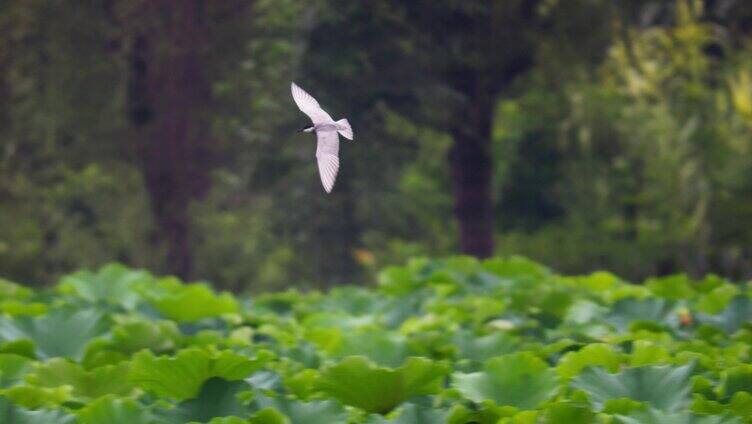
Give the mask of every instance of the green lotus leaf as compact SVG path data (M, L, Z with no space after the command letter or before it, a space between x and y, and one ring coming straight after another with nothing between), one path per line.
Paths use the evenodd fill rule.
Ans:
M541 412L539 422L543 422L547 424L565 424L576 423L581 424L596 423L596 416L587 405L573 402L557 402L549 405Z
M144 271L130 269L120 264L108 264L95 273L85 270L63 277L56 289L62 293L75 295L92 302L104 302L121 306L129 311L135 309L141 298L139 294L135 289L138 284L150 283L153 279L151 275Z
M727 400L737 392L747 392L752 393L752 365L747 364L743 364L738 366L727 369L722 372L722 380L719 389L720 398Z
M250 422L252 424L290 424L288 419L285 415L273 408L265 408L258 411L251 417ZM214 424L213 420L210 424ZM235 422L230 424L236 424Z
M455 404L449 411L445 422L448 424L473 424L477 423L481 424L493 424L510 422L510 418L501 418L513 416L519 411L512 407L499 407L491 404L491 402L486 402L479 408L470 408L466 405L459 403ZM503 410L507 408L510 410Z
M459 390L465 397L476 402L490 400L501 406L511 406L522 409L532 409L554 396L558 389L558 379L555 371L539 358L529 352L522 352L502 356L488 360L484 365L482 372L468 374L458 373L453 374L453 386Z
M202 283L184 284L174 277L160 278L156 283L145 288L141 286L142 295L161 313L166 317L180 322L191 322L211 317L216 317L226 314L238 313L239 309L238 304L234 297L229 293L216 294L208 285Z
M427 359L414 357L409 359L404 365L396 369L379 367L365 357L359 356L347 357L340 362L323 370L317 384L319 389L347 405L356 406L368 412L385 414L412 397L417 395L437 393L441 388L443 380L449 371L447 366Z
M655 278L649 278L644 284L655 296L673 300L688 299L692 297L695 293L691 286L690 280L686 274L679 274Z
M590 400L598 410L602 410L606 401L613 399L626 398L650 403L654 408L671 412L681 410L689 404L691 387L690 378L694 365L689 364L681 367L663 366L648 366L629 368L617 374L612 374L600 367L591 367L586 369L571 382L572 387L583 390L588 393Z
M330 353L334 356L340 358L348 356L366 356L377 364L383 366L396 367L404 363L410 355L410 353L404 336L397 333L390 332L377 328L364 328L366 329L352 331L344 333L342 338L341 345Z
M584 368L594 366L600 366L605 368L611 372L617 371L619 366L624 360L624 355L619 352L609 345L600 343L588 345L577 351L566 353L560 360L556 368L557 373L563 378L568 379L572 378L578 375Z
M654 365L667 364L671 358L667 349L653 342L645 340L636 340L633 345L633 350L630 356L630 366ZM609 370L613 372L614 370Z
M0 303L0 312L10 316L40 316L46 314L48 310L47 304L36 302L23 302L15 300L8 300Z
M737 392L731 397L730 404L730 408L732 412L736 415L740 417L746 417L749 421L749 417L752 417L752 393L746 392Z
M130 367L130 362L122 362L116 365L108 365L89 370L85 370L81 365L62 358L54 358L44 363L38 364L26 379L29 384L39 387L47 387L52 388L62 386L72 386L72 395L76 397L94 399L109 394L125 396L131 393L134 387L132 382L127 378Z
M320 375L319 371L314 369L305 369L284 379L284 384L290 393L302 399L306 399L315 392L317 383Z
M0 395L7 397L14 403L21 406L32 409L37 409L43 407L56 407L70 400L72 396L72 386L63 386L52 388L47 388L23 385L20 385L0 390Z
M501 332L496 332L480 337L474 337L472 333L466 332L461 332L455 337L454 342L459 351L458 354L460 359L468 359L478 361L484 361L490 358L513 352L519 348L520 343L517 337Z
M674 413L657 410L652 409L642 409L636 410L627 416L620 415L616 417L616 422L620 424L741 424L742 422L737 418L729 415L717 416L696 416L687 411Z
M180 351L175 357L155 357L150 351L142 351L134 355L130 375L131 381L138 386L159 396L180 400L190 399L197 396L202 385L211 378L216 377L230 381L240 380L259 370L271 359L272 355L266 351L260 351L255 358L249 358L227 350L216 352L193 348Z
M87 369L92 369L108 365L114 365L130 359L129 356L121 352L115 350L109 349L111 341L104 338L100 338L90 341L86 346L86 351L80 365Z
M319 306L325 311L339 311L355 316L371 314L381 312L385 303L385 299L374 292L363 287L349 286L340 286L330 290L324 298L319 302Z
M732 334L739 330L746 324L752 322L752 301L749 297L740 295L733 298L725 309L718 315L713 316L701 317L702 322L718 326L728 334Z
M646 403L627 398L619 398L617 399L609 399L605 401L603 408L603 412L609 414L618 414L627 415L635 410L640 409L645 407Z
M376 325L377 321L372 315L359 316L355 316L339 311L333 312L320 312L308 315L301 324L308 329L337 329L345 331Z
M209 424L248 424L250 421L239 417L231 416L229 417L216 417L207 422ZM274 424L278 423L281 424L285 424L284 421L273 421L265 423L269 424ZM250 423L257 423L257 421L251 420Z
M624 284L622 280L617 276L609 272L603 271L597 271L588 275L579 277L573 277L576 283L575 287L585 288L594 292L606 292L620 285Z
M6 397L0 395L0 423L17 424L72 424L76 422L75 417L71 415L66 414L61 411L49 410L29 410L15 405Z
M725 413L730 407L714 400L709 400L702 394L693 393L693 399L690 410L693 413L699 415L717 415Z
M256 390L264 391L281 392L283 388L282 385L282 381L280 376L277 372L265 370L260 370L244 380Z
M670 325L674 326L678 325L678 317L671 313L673 309L673 305L665 300L657 298L635 299L637 298L626 298L618 301L614 304L610 313L606 318L606 321L612 324L619 332L626 332L632 323L637 321L642 322L650 321L662 325Z
M118 398L113 395L108 395L95 400L84 407L77 412L78 424L134 424L151 422L148 412L139 404L132 399L124 398Z
M281 413L285 416L289 424L318 424L341 423L347 422L347 413L340 403L330 400L305 402L285 397L270 397L259 395L255 398L256 403L262 408L272 408Z
M33 290L18 284L2 278L0 278L0 300L26 300L33 296Z
M143 349L147 349L156 352L168 351L174 349L181 334L176 324L171 321L163 321L153 322L136 320L116 325L111 329L112 335L112 339L111 348L130 355Z
M698 415L722 415L730 413L743 419L745 423L748 423L752 417L752 394L747 392L737 392L724 402L709 400L701 395L695 394L691 410L694 413Z
M484 270L501 277L510 278L514 279L519 278L533 280L537 280L542 279L551 274L549 269L542 265L526 258L519 256L512 256L508 258L493 258L485 260L482 265Z
M32 361L26 357L14 354L0 354L0 388L10 387L20 381L31 369Z
M390 294L399 295L412 292L417 286L419 282L415 277L412 271L406 267L390 266L381 271L378 277L378 282L382 291Z
M20 339L12 341L0 342L0 354L13 354L25 357L31 359L36 359L37 357L35 351L36 347L33 341L29 339Z
M406 403L398 409L395 413L399 413L396 417L388 419L380 415L371 415L365 422L365 424L412 424L435 423L443 423L447 422L448 415L448 411L437 408L433 408L412 403Z
M581 299L574 302L567 310L563 318L567 324L585 324L602 320L602 317L608 312L607 308L595 302L588 300Z
M695 308L697 311L709 314L716 314L727 308L732 299L739 295L739 290L737 286L732 284L724 283L724 284L715 288L711 291L701 296L696 303Z
M342 358L348 356L365 356L380 365L389 366L400 366L410 355L405 336L379 327L367 326L353 328L347 331L336 328L312 328L306 332L306 339L310 341L332 358Z
M34 343L37 356L43 359L55 357L67 357L80 360L84 354L86 342L106 331L107 325L101 312L91 309L78 310L71 307L52 309L47 315L32 318L26 317L20 317L10 320L0 320L0 339L8 341L18 341L28 339Z
M180 402L172 408L155 410L154 414L157 418L157 423L182 424L190 422L206 422L216 417L239 417L248 415L248 410L239 397L240 393L248 391L252 388L244 381L228 381L222 378L213 377L205 381L194 398Z

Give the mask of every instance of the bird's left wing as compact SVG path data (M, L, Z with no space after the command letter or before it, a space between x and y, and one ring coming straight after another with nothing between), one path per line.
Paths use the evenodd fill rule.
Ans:
M339 165L338 151L339 149L339 137L336 130L330 130L326 131L317 131L317 148L316 155L321 181L326 192L330 193L334 185L338 173Z
M291 91L295 102L301 111L310 117L314 124L333 121L330 115L320 107L319 103L309 94L293 82L291 85Z

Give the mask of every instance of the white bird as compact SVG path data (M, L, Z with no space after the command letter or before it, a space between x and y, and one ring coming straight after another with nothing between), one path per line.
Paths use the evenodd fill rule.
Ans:
M335 182L339 167L339 140L338 133L347 139L353 140L353 132L347 119L341 119L335 122L327 112L322 109L316 99L292 82L291 87L293 99L301 111L310 117L312 124L301 128L299 132L316 132L317 138L317 146L316 155L321 181L326 192L330 194Z

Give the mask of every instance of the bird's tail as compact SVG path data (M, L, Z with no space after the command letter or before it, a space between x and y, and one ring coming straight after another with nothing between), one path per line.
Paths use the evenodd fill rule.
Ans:
M353 140L353 132L350 124L347 119L342 119L337 121L336 122L337 130L342 136L349 140Z

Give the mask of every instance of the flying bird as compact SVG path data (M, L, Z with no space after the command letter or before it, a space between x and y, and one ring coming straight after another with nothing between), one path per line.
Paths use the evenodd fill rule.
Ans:
M349 140L353 140L353 131L347 119L341 119L335 122L328 113L322 109L316 99L292 82L291 87L293 99L301 111L310 117L312 124L301 128L298 132L316 132L317 138L317 144L316 155L321 181L326 192L330 193L334 185L339 169L339 134Z

